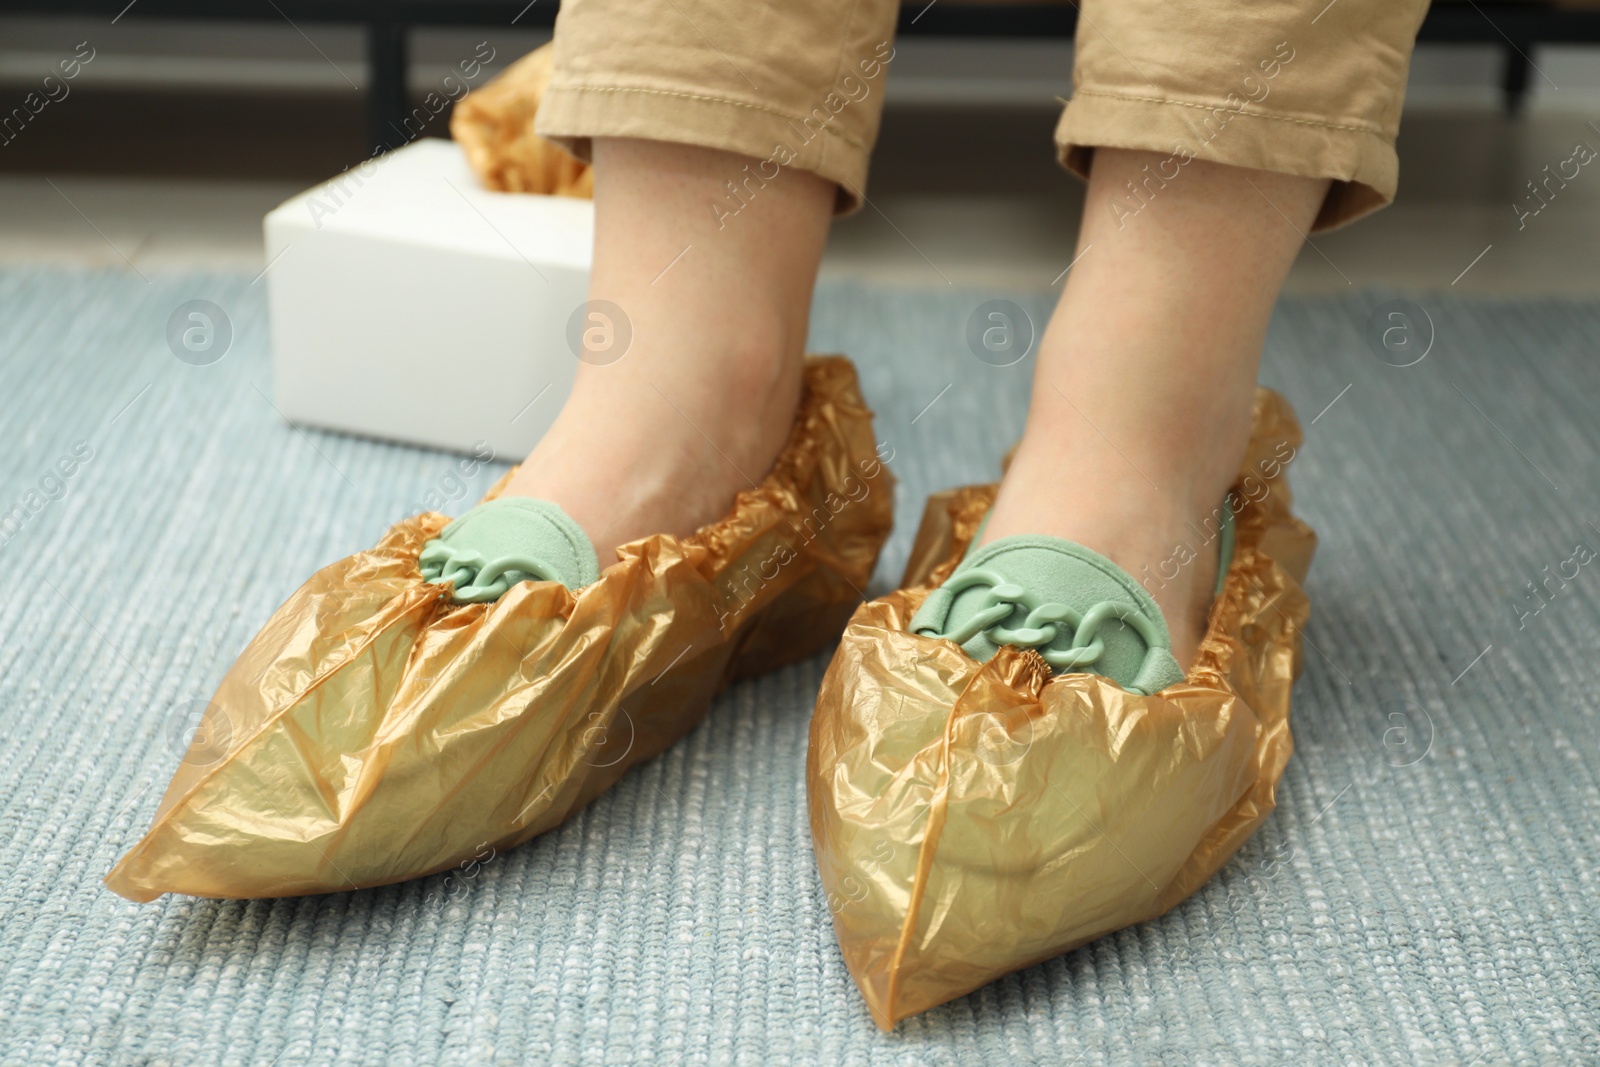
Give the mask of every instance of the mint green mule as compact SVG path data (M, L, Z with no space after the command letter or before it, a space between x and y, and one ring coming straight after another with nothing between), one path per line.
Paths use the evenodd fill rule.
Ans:
M1033 648L1055 673L1085 672L1103 675L1133 694L1148 695L1184 680L1184 673L1172 654L1168 625L1150 593L1130 574L1104 556L1072 541L1046 536L1012 536L970 551L946 582L927 596L908 627L915 635L953 640L977 662L988 662L1002 645ZM1231 510L1223 505L1218 533L1220 562L1216 590L1220 592L1232 557L1234 525ZM982 538L982 525L972 544Z
M424 579L432 584L453 583L453 599L457 604L494 601L520 581L556 581L574 592L599 580L598 556L586 533L559 506L551 502L522 497L501 497L478 505L448 524L419 554L419 566Z

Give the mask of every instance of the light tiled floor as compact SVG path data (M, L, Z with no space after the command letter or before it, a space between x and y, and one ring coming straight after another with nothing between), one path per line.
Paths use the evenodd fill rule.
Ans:
M262 216L308 183L293 181L239 181L55 175L9 175L0 178L0 203L6 204L6 221L0 228L0 262L41 263L146 269L202 267L258 271L263 267Z
M1408 115L1402 142L1402 189L1395 205L1370 220L1313 239L1289 279L1291 292L1328 292L1363 286L1512 295L1600 295L1600 160L1584 168L1520 229L1513 202L1529 204L1526 183L1569 156L1578 142L1600 147L1600 132L1584 116L1544 113L1516 121L1489 113ZM1075 180L1056 169L1049 141L1054 109L954 110L914 106L889 109L874 171L870 207L836 225L825 264L825 274L915 285L946 284L1032 289L1049 287L1069 262L1082 191ZM260 219L274 205L313 182L309 179L232 180L108 175L97 173L13 173L0 177L0 262L78 264L152 270L203 266L243 270L263 268Z

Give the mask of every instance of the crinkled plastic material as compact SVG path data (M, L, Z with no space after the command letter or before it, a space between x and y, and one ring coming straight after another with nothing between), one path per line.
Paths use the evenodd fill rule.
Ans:
M486 188L502 191L585 197L592 196L593 176L589 166L533 132L538 103L552 75L552 49L548 44L519 59L490 82L464 96L454 107L450 122L451 135L464 150L471 165Z
M1310 605L1300 588L1316 543L1312 530L1291 515L1285 468L1302 436L1284 399L1263 389L1257 395L1253 437L1238 483L1237 551L1187 680L1150 696L1133 696L1093 673L1053 675L1035 651L1007 647L981 665L951 642L913 635L906 626L924 597L952 572L993 499L995 486L961 488L930 499L901 590L857 608L825 678L811 730L808 769L810 815L819 870L844 960L881 1028L969 992L991 980L1166 911L1188 896L1230 858L1274 807L1274 790L1292 750L1287 713Z
M145 836L105 879L110 889L142 902L168 892L228 898L273 897L375 886L451 868L518 844L563 822L637 763L655 756L697 724L724 683L813 655L837 637L865 588L892 522L892 478L879 458L853 367L842 356L808 360L795 429L762 484L739 494L730 515L682 540L663 534L624 546L597 582L574 593L556 582L522 582L491 603L454 605L448 584L427 584L418 570L418 551L450 521L432 512L397 523L376 546L320 570L275 613L225 676Z

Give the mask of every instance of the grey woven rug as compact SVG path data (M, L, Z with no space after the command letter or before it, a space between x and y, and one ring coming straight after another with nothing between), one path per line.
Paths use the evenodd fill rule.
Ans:
M145 827L180 751L191 712L270 611L315 568L369 543L431 490L451 491L449 456L286 427L271 405L263 286L236 275L0 271L0 512L23 516L0 549L7 589L0 607L0 1061L7 1065L688 1063L963 1064L1268 1064L1600 1062L1600 793L1597 789L1600 593L1600 307L1418 298L1436 336L1420 363L1423 335L1368 343L1398 321L1373 314L1388 294L1284 302L1271 333L1265 379L1292 398L1310 432L1293 474L1303 513L1324 538L1309 584L1315 611L1293 717L1298 744L1273 818L1219 877L1168 916L1006 979L882 1035L874 1029L839 959L811 859L802 781L807 721L825 657L732 689L695 733L555 833L497 858L460 886L438 878L356 894L250 903L171 899L136 907L101 888L100 877ZM974 307L998 294L829 287L820 296L813 344L856 356L900 477L900 524L876 580L881 590L899 573L926 492L988 477L1021 423L1031 359L1004 369L974 359L964 336ZM232 320L232 351L209 367L179 362L163 335L174 308L195 298L218 303ZM1050 297L1016 298L1041 325ZM474 498L498 471L459 492Z

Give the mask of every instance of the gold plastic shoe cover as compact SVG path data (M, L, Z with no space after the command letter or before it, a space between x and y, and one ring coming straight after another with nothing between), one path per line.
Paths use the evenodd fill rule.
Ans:
M1257 394L1253 438L1232 499L1238 504L1236 553L1187 680L1150 696L1132 696L1098 674L1053 675L1035 651L1007 647L981 665L951 642L911 634L906 626L927 593L948 578L993 500L995 486L965 487L929 500L902 590L857 608L825 677L810 734L807 782L816 857L843 958L881 1028L1115 930L1160 915L1193 892L1235 852L1273 808L1275 787L1292 750L1287 713L1310 605L1300 588L1315 546L1314 532L1292 516L1284 469L1302 437L1284 399L1263 388Z
M589 166L533 132L537 107L553 72L551 46L546 45L517 60L490 82L464 96L453 109L450 121L451 137L461 145L481 182L487 189L510 192L525 192L586 198L592 196L593 176Z
M105 879L110 889L139 902L167 892L234 898L289 896L379 885L451 868L492 848L503 851L561 823L638 763L657 754L697 724L724 683L813 655L837 637L865 587L892 521L892 478L879 459L853 367L842 356L808 360L802 403L786 446L762 484L739 494L731 515L682 540L661 534L624 546L597 582L574 593L555 582L522 582L491 603L454 605L449 585L424 582L416 561L421 547L450 521L441 514L425 513L396 524L377 546L321 569L275 613L225 676L146 834Z

